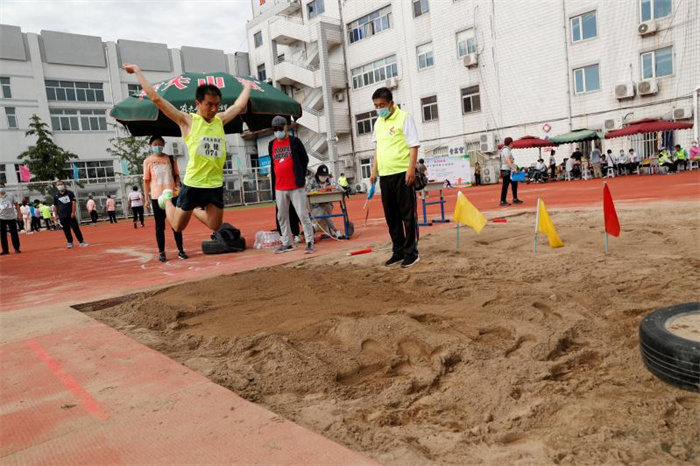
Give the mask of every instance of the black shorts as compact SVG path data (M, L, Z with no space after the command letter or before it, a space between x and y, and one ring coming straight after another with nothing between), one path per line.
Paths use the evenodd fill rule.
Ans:
M223 186L216 188L202 188L190 187L183 184L178 196L177 207L185 211L189 211L193 210L197 207L205 208L207 205L211 204L221 209L224 209Z

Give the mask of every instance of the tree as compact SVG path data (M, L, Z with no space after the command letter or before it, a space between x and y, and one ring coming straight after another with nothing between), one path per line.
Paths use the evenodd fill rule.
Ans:
M48 129L48 125L42 121L40 117L35 114L30 119L29 129L24 135L28 137L33 136L37 138L36 144L18 156L30 170L33 181L53 181L65 178L68 165L71 159L78 159L77 155L63 149L54 142L52 132ZM56 192L52 185L45 184L31 183L28 188L46 194Z
M143 168L143 162L150 154L150 148L147 137L136 137L129 134L123 135L125 132L119 125L111 124L117 131L119 135L109 140L111 147L107 148L107 152L111 155L127 162L129 166L130 174L142 174Z

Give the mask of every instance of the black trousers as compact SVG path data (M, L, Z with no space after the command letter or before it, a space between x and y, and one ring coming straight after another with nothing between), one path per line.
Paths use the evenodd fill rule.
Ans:
M382 202L386 221L392 241L394 255L400 255L406 258L418 257L418 251L417 247L419 235L417 220L417 205L415 187L405 185L406 172L396 174L380 177L380 185Z
M140 206L136 207L132 207L133 219L134 224L138 223L137 222L137 218L140 221L141 225L144 225L144 208L143 206Z
M73 237L71 233L71 228L75 235L79 243L81 243L84 241L79 225L76 219L68 217L70 218L61 218L60 220L64 234L68 243L73 243Z
M0 220L0 239L3 253L9 253L9 248L7 238L7 234L8 228L10 234L13 247L15 251L20 251L20 241L17 226L17 219L12 220Z
M39 231L41 227L41 219L37 217L33 216L31 218L31 225L32 231Z
M110 222L111 223L117 223L116 211L107 211Z
M481 175L479 174L475 174L475 185L477 186L481 185Z
M95 223L97 223L98 218L98 214L96 210L91 210L93 211L90 211L91 222L94 224Z
M293 236L299 236L301 231L300 230L300 220L292 204L290 202L289 209L289 217L290 229ZM281 230L280 225L278 219L278 210L276 206L276 212L275 216L276 222L276 228L277 232L281 234Z
M508 187L510 185L512 186L512 190L513 200L518 199L517 195L517 191L518 183L511 180L511 170L501 170L502 181L501 198L501 202L506 202Z
M552 180L556 180L556 165L550 165L550 176Z
M50 218L45 218L44 220L47 230L52 230L55 228L53 222Z
M151 201L152 210L155 222L156 235L156 239L159 252L165 252L165 235L166 215L166 211L160 208L157 199ZM183 251L183 238L181 232L175 232L173 229L174 238L179 251ZM173 204L176 205L177 197L173 197L172 200Z

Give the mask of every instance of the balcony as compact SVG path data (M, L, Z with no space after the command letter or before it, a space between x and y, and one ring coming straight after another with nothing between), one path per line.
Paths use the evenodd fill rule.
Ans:
M280 7L282 8L281 13L287 15L292 14L300 10L301 6L301 0L279 0L279 4L284 6Z
M281 84L289 85L300 84L311 88L315 88L321 85L320 75L319 71L312 66L306 66L302 63L298 62L285 60L275 64L275 72L276 80Z
M270 38L280 44L287 45L291 45L298 41L305 42L311 42L311 33L308 25L304 25L299 17L284 16L280 15L271 20L269 24L270 30Z

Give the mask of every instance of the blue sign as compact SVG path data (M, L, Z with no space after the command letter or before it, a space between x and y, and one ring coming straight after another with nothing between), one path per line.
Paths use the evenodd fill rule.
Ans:
M267 156L262 156L258 158L259 168L260 168L259 172L261 175L265 175L269 174L270 170L271 162L271 158L268 154Z

